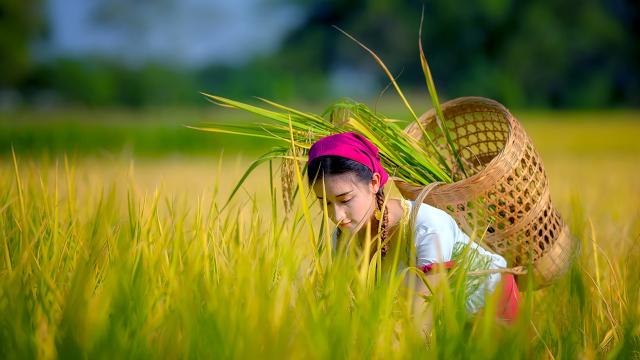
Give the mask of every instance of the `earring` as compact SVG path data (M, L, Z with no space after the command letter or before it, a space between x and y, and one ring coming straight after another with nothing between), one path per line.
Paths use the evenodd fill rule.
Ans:
M377 220L380 221L382 218L382 211L378 209L375 209L374 211L374 215Z

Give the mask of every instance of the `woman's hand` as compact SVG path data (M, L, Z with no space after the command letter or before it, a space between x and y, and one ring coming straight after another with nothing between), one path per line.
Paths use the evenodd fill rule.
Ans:
M413 304L413 318L416 329L420 332L421 336L428 336L431 331L433 323L433 311L431 302L425 301L424 297L433 295L429 289L424 283L422 279L419 276L416 282L414 299ZM447 275L444 271L427 274L425 277L430 287L437 293L439 293L438 289L442 279Z

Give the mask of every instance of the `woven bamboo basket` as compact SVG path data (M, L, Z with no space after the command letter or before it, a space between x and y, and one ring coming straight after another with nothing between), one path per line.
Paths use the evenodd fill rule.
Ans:
M504 106L494 100L478 97L461 97L442 104L442 109L449 132L463 163L464 173L457 167L452 168L452 174L458 181L448 184L430 185L429 189L394 178L394 182L404 197L415 201L422 191L424 202L448 212L466 233L472 235L480 244L505 257L512 267L532 265L534 288L544 287L567 271L578 243L571 235L561 216L551 203L548 181L541 159L523 128ZM446 140L438 128L434 109L420 116L419 120L442 154L450 154ZM424 136L417 123L412 123L404 130L407 134L419 140ZM426 146L426 150L435 156L432 146ZM523 275L518 282L522 284L527 277ZM454 159L448 158L448 164L455 164Z

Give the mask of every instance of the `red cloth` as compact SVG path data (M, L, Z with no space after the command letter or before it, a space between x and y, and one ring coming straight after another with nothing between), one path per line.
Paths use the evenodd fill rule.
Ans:
M443 263L430 263L419 267L419 269L426 273L430 272L434 267L438 266L442 266L442 268L447 270L452 268L455 263L452 259L452 261L447 261Z
M347 132L326 136L316 141L310 148L308 159L308 163L317 158L323 156L339 156L356 161L369 168L372 173L380 173L380 185L382 188L388 179L388 175L381 164L378 148L362 135L352 132Z
M500 299L497 305L497 317L510 323L516 320L519 310L519 305L521 300L517 285L513 274L503 273L501 281L502 287L502 291Z

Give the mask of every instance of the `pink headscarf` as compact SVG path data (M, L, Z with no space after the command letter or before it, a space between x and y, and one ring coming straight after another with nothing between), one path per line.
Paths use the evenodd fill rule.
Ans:
M380 183L381 188L388 181L388 175L382 166L379 154L379 149L362 135L352 132L331 135L321 138L311 146L307 164L318 157L325 156L338 156L353 160L367 167L374 173L379 173L381 178Z

